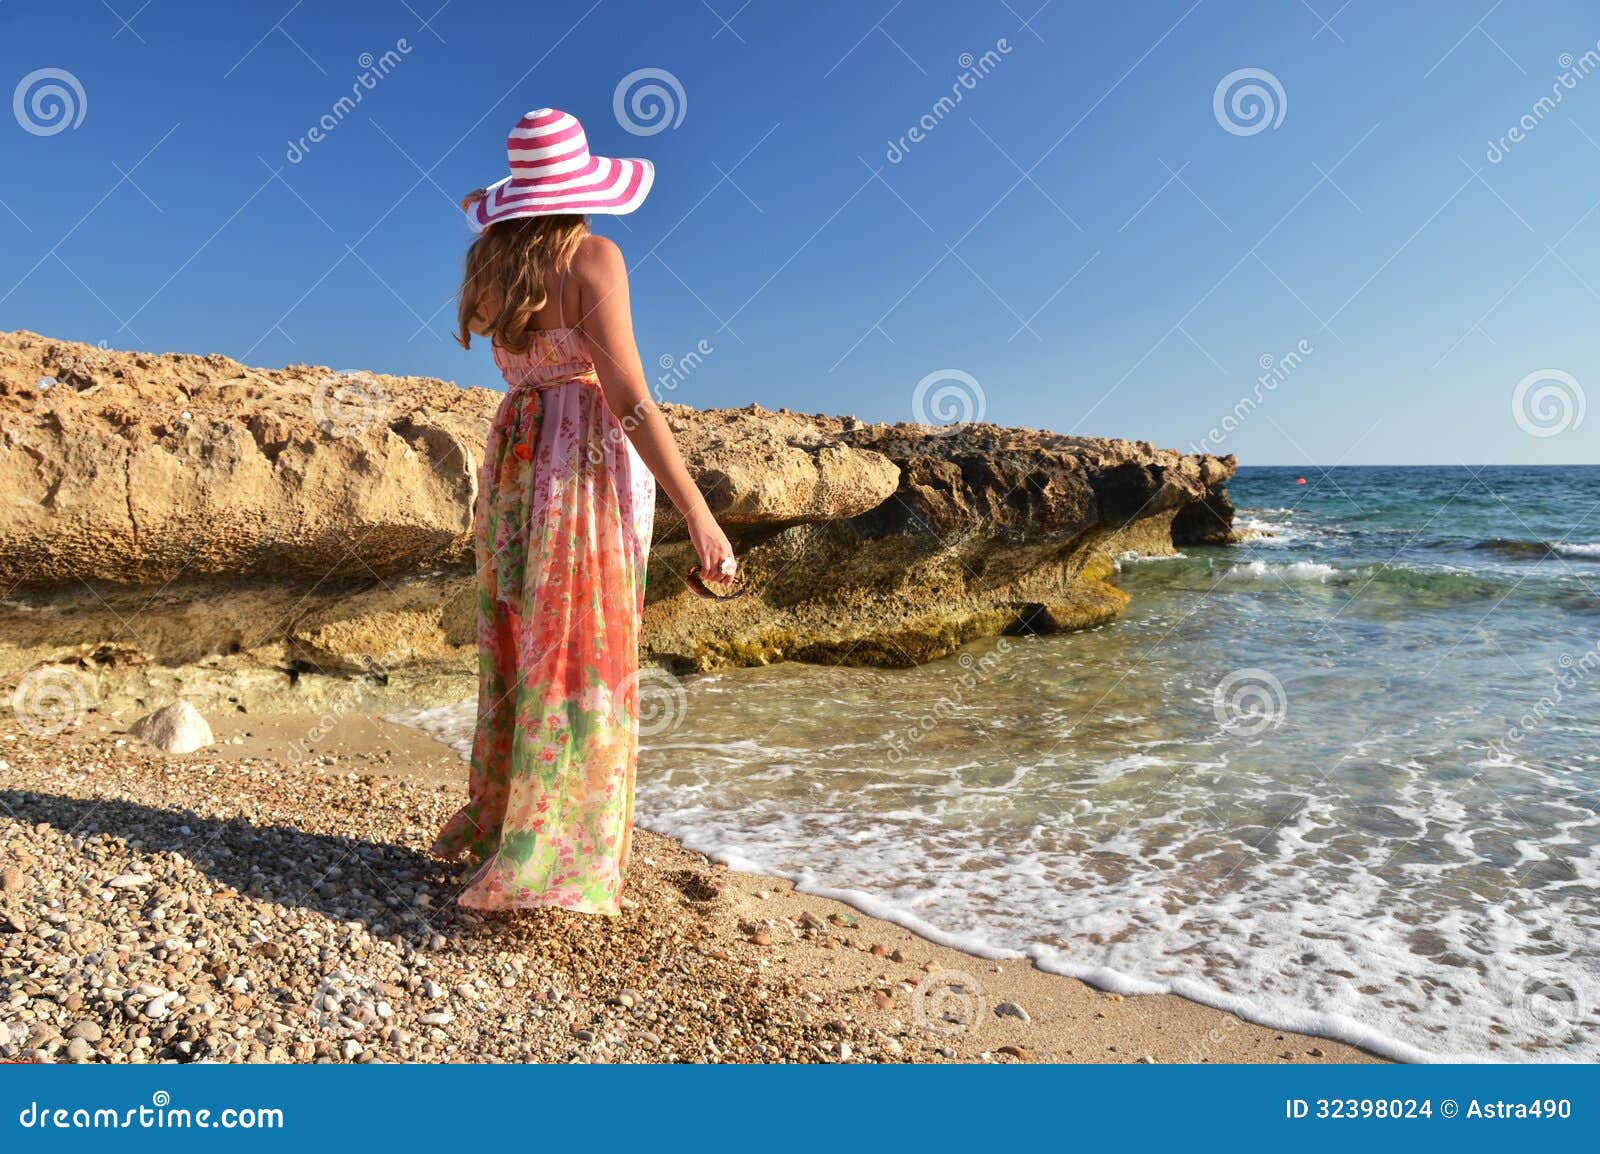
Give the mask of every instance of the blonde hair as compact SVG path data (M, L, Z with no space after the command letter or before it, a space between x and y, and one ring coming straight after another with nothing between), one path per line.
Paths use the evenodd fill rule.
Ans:
M586 218L580 215L553 215L497 222L487 227L471 245L466 255L463 282L459 297L457 341L464 347L470 347L474 321L496 344L513 353L526 353L531 341L532 318L549 302L546 281L551 273L563 274L569 269L580 242L589 232Z

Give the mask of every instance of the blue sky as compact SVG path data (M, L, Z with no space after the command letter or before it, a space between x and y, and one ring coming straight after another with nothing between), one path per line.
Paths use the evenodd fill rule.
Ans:
M298 361L499 385L488 350L454 345L452 297L468 232L452 201L505 172L504 135L524 110L550 104L579 115L597 152L653 158L658 184L639 214L596 222L630 257L640 348L648 368L709 348L669 396L694 406L761 405L901 420L974 411L993 421L1236 452L1246 464L1600 461L1600 411L1577 423L1577 401L1600 403L1600 75L1579 75L1600 36L1600 11L1584 3L1161 0L1115 5L1013 0L820 2L587 0L533 5L433 0L198 5L166 0L0 0L0 59L7 92L46 67L68 72L84 95L65 127L29 106L0 124L0 326L153 351L219 352L269 367ZM641 68L671 73L673 124L630 133L613 112L619 83ZM1265 123L1214 99L1224 78L1243 69L1271 104ZM288 155L367 71L372 86L320 141ZM1527 116L1530 127L1491 160L1490 147ZM1262 364L1305 348L1265 387ZM389 50L395 62L375 81L369 63Z

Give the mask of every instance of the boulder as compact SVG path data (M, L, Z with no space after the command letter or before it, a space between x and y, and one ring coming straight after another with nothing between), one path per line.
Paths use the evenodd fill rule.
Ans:
M168 753L188 753L212 744L214 739L210 726L200 712L188 702L180 700L141 718L129 726L128 733L154 747Z

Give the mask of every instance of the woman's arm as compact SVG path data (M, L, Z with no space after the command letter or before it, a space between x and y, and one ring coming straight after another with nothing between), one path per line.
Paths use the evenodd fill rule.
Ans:
M704 574L713 578L733 576L733 550L682 461L670 429L650 395L633 332L627 271L621 252L611 240L592 235L582 242L571 266L581 291L582 317L581 326L591 350L606 401L655 478L688 522L688 531Z

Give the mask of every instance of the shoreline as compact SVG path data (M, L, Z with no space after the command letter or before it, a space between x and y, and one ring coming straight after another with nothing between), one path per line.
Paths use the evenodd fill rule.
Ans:
M372 716L347 714L310 744L310 764L287 766L284 752L320 724L314 716L227 714L213 723L217 744L188 755L164 755L123 736L118 720L91 713L77 732L38 739L9 724L0 733L4 799L17 816L0 813L0 862L23 876L0 897L0 912L14 923L37 916L41 892L60 905L85 868L148 881L85 894L59 930L23 954L35 964L10 986L0 1017L28 1027L10 1054L91 1060L463 1061L1377 1062L1385 1059L1341 1042L1260 1025L1174 994L1119 994L1038 967L1030 957L985 958L862 911L831 894L803 892L790 880L714 863L696 849L640 826L622 916L603 920L549 910L485 916L455 908L448 887L461 870L425 857L434 826L463 800L467 768L456 752L420 730ZM92 990L52 990L39 973L62 969L54 940L87 936L77 949L126 939L151 914L122 908L147 885L187 894L188 940L154 918L141 936L159 938L166 982L139 980L91 1015ZM223 943L214 923L240 923L223 973L182 963ZM268 1007L247 974L269 961L284 996ZM179 995L152 1020L142 988ZM125 914L97 936L90 914ZM119 853L135 857L119 875L108 872ZM62 817L78 830L57 845ZM203 829L206 845L183 852Z

